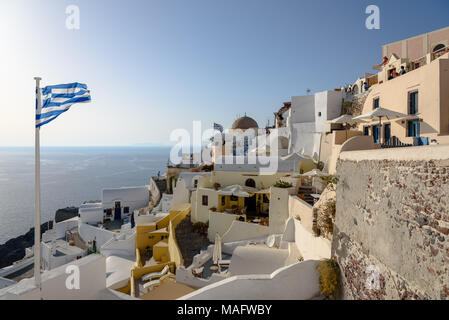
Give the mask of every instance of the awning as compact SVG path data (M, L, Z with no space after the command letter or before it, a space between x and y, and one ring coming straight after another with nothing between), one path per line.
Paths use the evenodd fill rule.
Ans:
M217 193L217 194L222 195L234 196L241 197L251 197L257 190L256 188L246 187L239 185L233 185L220 189Z
M395 121L411 120L415 120L422 119L422 115L420 113L416 113L418 114L408 115L406 116L398 119Z

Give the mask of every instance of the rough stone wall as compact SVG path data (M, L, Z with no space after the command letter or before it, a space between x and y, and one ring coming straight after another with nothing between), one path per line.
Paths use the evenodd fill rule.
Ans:
M421 161L367 160L357 161L339 160L337 172L338 176L336 218L332 247L332 256L336 258L340 266L342 283L340 298L345 299L449 299L449 160Z

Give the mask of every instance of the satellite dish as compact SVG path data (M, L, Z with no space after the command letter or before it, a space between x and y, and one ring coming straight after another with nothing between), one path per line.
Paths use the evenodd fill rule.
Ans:
M269 248L273 248L276 242L276 237L273 235L271 235L267 237L266 244Z

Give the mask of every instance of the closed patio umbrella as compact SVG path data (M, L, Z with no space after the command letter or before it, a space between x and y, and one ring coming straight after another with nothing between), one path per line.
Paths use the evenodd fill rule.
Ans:
M382 123L382 118L386 118L389 119L387 120L407 117L407 115L402 113L387 109L379 107L368 113L359 116L354 118L355 119L372 119L370 120L378 119L379 121L379 126L381 129ZM382 142L382 135L380 132L380 136L379 140L381 144Z
M216 233L214 246L213 255L212 259L214 264L217 265L220 260L222 260L222 250L221 246L222 246L221 242L221 238L219 234L217 233Z

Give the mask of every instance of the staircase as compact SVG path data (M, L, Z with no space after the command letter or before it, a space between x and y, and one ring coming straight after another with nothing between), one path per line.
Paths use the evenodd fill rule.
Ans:
M306 202L312 206L314 205L314 198L310 195L314 193L312 187L305 186L301 186L298 190L298 194L304 196L304 198L303 199L300 195L299 197Z
M193 225L190 219L190 214L183 220L182 220L176 228L175 231L177 243L183 257L185 267L190 266L192 262L195 255L200 253L201 250L204 250L208 247L209 243L208 239L206 235L202 235L193 231Z

